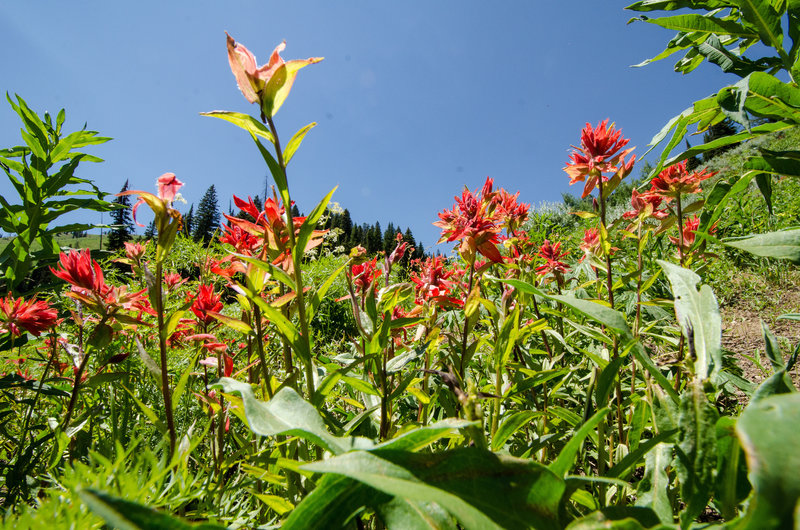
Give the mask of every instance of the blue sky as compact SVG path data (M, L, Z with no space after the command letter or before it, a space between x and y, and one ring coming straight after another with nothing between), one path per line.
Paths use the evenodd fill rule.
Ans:
M90 151L106 162L86 165L78 174L94 180L104 191L117 192L127 178L132 188L153 191L156 177L170 170L186 183L184 197L195 204L211 184L217 185L221 209L227 211L230 196L262 193L266 168L248 135L227 122L199 116L200 111L223 110L257 113L239 93L227 62L224 31L249 48L262 64L279 41L287 40L286 59L325 56L324 62L304 68L275 120L284 143L304 124L317 121L289 168L291 194L305 213L334 186L339 186L333 199L349 209L355 222L407 225L428 248L440 235L431 224L465 184L474 189L490 175L498 186L520 194L523 202L557 201L569 187L563 167L584 123L611 118L642 154L653 135L676 113L734 80L706 64L687 77L673 72L670 59L641 68L629 67L660 52L673 33L641 22L625 25L634 14L623 10L626 2L587 0L552 2L514 0L491 2L440 0L433 2L321 1L229 1L119 2L43 0L0 4L0 60L3 64L2 91L20 94L35 111L67 109L67 131L84 126L115 139ZM20 144L18 120L5 101L0 102L0 147ZM7 194L11 186L0 181L0 193Z

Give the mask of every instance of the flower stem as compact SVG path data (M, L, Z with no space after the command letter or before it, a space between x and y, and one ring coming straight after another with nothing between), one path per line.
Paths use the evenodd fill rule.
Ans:
M155 286L153 292L155 295L155 309L157 314L160 356L162 391L162 395L164 400L171 455L175 453L176 441L177 437L174 423L171 394L169 386L169 379L167 361L167 348L165 330L164 313L165 311L164 306L162 285L163 277L163 264L160 260L156 262Z
M311 351L309 333L309 326L306 316L302 275L301 261L304 250L296 248L296 241L294 223L291 212L291 202L286 171L286 167L277 130L271 116L265 116L267 122L273 135L277 161L286 180L286 196L288 204L284 204L286 220L293 263L293 269L296 291L296 299L301 330L301 340L305 342L309 356L305 365L306 382L309 401L314 402L315 391L313 377L313 361Z
M463 381L465 376L465 360L467 352L467 346L469 330L469 318L465 311L462 344L462 349L460 361L459 372L460 379ZM470 264L466 297L468 300L473 288L475 264L474 257ZM465 301L465 308L466 310L466 299Z

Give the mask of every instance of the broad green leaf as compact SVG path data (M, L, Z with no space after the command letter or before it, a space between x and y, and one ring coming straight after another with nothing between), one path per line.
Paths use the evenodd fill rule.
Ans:
M757 38L758 34L731 20L721 19L710 16L706 16L697 14L686 14L666 17L654 18L645 18L646 22L658 25L667 29L685 32L699 32L711 34L730 35L742 38Z
M765 529L790 528L794 526L793 513L800 497L800 455L794 448L800 446L800 431L797 427L800 423L800 394L785 394L768 397L749 405L738 420L736 430L747 459L750 480L755 494L750 501L743 528L750 529Z
M698 379L703 380L714 375L722 366L721 333L721 319L716 298L708 285L702 285L698 293L697 284L701 279L695 272L658 259L658 264L663 268L672 286L676 316L689 345L689 349L694 357L694 373Z
M332 435L327 429L318 411L291 388L285 387L276 393L269 402L257 400L250 385L230 378L223 377L215 381L211 386L219 386L227 393L239 393L242 398L249 429L260 436L293 435L309 440L336 454L340 454L355 448L371 447L372 443L368 439L347 437L343 438Z
M335 473L355 480L394 497L400 497L414 501L435 502L449 511L467 528L501 528L478 509L459 497L425 483L406 469L371 453L360 451L343 454L334 458L305 465L304 469L319 473Z
M728 246L749 252L758 256L789 260L796 264L800 264L800 229L795 228L781 231L728 239L724 240L723 243Z
M299 530L343 528L360 509L365 506L380 505L391 501L393 497L343 475L331 474L326 474L318 481L315 489L302 500L281 525L282 530Z
M669 498L668 493L671 481L667 473L667 469L670 465L672 460L672 444L658 443L646 456L644 476L637 486L636 505L651 508L656 514L662 523L672 523L673 519L672 507Z
M245 335L252 333L252 327L242 320L212 311L208 311L207 314L228 327Z
M780 15L775 10L769 1L759 0L737 0L740 9L744 19L758 29L758 33L761 40L765 45L774 49L784 56L786 56L782 46L783 40L783 30L781 26Z
M403 451L418 451L428 446L432 443L452 433L457 430L477 425L474 422L453 418L449 418L423 427L417 427L410 431L376 445L375 449Z
M283 497L275 495L253 493L253 495L267 505L271 509L281 516L291 511L295 507L290 501Z
M588 515L572 521L565 529L570 530L595 530L599 529L624 530L677 530L678 526L658 524L658 520L649 509L646 513L638 514L635 507L629 507L610 507L595 511ZM638 510L646 510L644 507ZM653 522L651 517L655 519Z
M457 530L458 527L450 514L439 505L433 502L413 501L399 497L394 497L389 501L375 508L387 529L422 530Z
M735 431L737 420L731 417L721 417L716 425L717 447L717 455L716 480L714 496L715 502L726 520L733 520L738 514L738 505L744 501L751 491L750 485L747 479L747 469L744 457Z
M269 142L274 144L274 137L269 129L255 118L249 115L241 113L226 111L201 112L200 115L218 118L229 122L247 131L251 134L257 136L267 139Z
M735 0L642 0L629 5L625 9L643 12L655 11L659 10L670 11L687 8L692 9L710 10L725 7L731 7L735 5Z
M388 494L412 500L437 503L456 517L465 528L517 528L522 527L559 528L557 520L558 505L565 484L550 471L536 463L498 455L476 448L466 448L442 453L428 454L381 450L352 452L328 460L307 465L303 468L317 472L342 474L365 483ZM507 506L514 506L514 510L509 510Z
M714 474L717 462L715 426L719 418L719 414L713 404L709 402L703 390L702 383L696 379L686 389L681 397L678 420L679 430L678 442L675 446L675 465L680 484L681 498L686 505L680 516L682 527L687 528L704 509L714 490Z

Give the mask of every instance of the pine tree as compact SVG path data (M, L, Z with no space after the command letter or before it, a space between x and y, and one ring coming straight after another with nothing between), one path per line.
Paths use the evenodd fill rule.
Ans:
M194 223L193 240L198 241L209 242L220 223L220 216L216 191L215 187L212 183L200 201Z
M398 231L394 227L393 223L390 222L387 227L383 234L383 249L387 254L392 252L395 247L397 242L396 237Z
M143 236L145 240L149 240L155 238L156 236L156 229L155 222L151 221L146 228Z
M188 237L192 235L192 231L194 226L194 218L193 205L192 203L188 212L184 215L182 233Z
M341 226L345 239L349 239L352 233L353 229L353 224L349 210L345 208L341 216Z
M738 131L734 122L728 118L726 118L720 122L709 127L703 136L704 143L708 143L714 140L736 134ZM707 162L718 155L740 144L737 143L710 150L703 153L703 161Z
M118 208L112 211L110 215L112 222L115 227L108 233L107 249L113 251L119 250L124 247L124 243L132 239L132 233L134 226L131 216L130 205L130 196L126 195L116 196L113 202ZM129 188L129 183L127 179L119 193L127 192Z

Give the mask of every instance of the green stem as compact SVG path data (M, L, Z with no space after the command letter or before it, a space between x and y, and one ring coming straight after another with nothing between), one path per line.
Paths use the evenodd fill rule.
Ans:
M301 339L305 344L309 357L305 363L306 382L309 401L313 403L315 391L313 377L313 362L311 351L309 333L309 326L306 316L302 275L301 260L304 250L296 248L296 239L293 219L291 213L291 202L286 171L286 165L282 153L278 132L271 117L265 116L267 122L274 138L274 145L276 152L277 161L286 180L286 197L288 204L284 204L285 213L293 264L293 268L296 291L296 299L301 330Z
M460 379L463 381L465 376L465 360L467 353L467 346L469 331L469 318L465 310L464 319L464 324L459 372ZM474 259L470 262L470 266L468 280L468 286L466 294L465 307L473 288L474 274L475 264Z
M164 306L162 285L163 279L163 263L158 260L156 264L155 285L153 291L155 295L155 309L157 313L160 358L161 372L161 384L170 443L170 455L174 454L177 440L176 430L174 423L171 394L169 386L169 380L167 360L167 349L164 316L165 311Z

